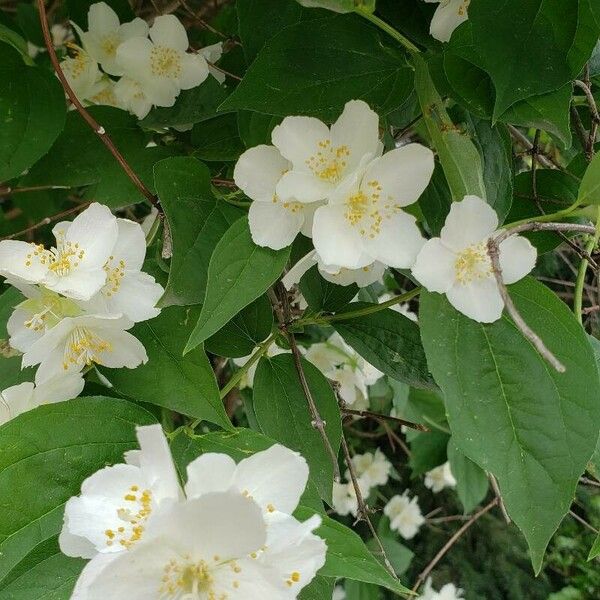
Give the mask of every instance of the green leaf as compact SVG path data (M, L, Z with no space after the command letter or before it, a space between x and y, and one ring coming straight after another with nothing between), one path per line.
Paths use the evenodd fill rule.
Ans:
M368 13L374 12L375 8L375 0L297 0L302 6L313 8L322 8L339 13L348 13L357 10Z
M263 294L277 279L282 272L289 257L290 248L277 251L254 245L250 233L247 218L243 218L233 223L217 244L210 260L206 293L200 316L186 346L184 352L188 352L215 333L242 309Z
M202 435L191 437L179 434L173 441L171 447L174 458L182 478L185 480L186 468L189 463L203 453L210 452L223 453L228 455L238 462L256 453L270 448L277 441L259 432L244 428L239 428L228 432L212 432ZM313 483L310 479L305 491L301 498L300 503L320 513L323 513L323 504Z
M301 22L286 28L266 43L240 84L221 106L221 110L250 110L273 115L305 114L328 120L336 119L346 102L360 97L381 115L390 113L404 102L412 90L413 77L401 50L389 44L383 34L356 15L340 15L333 17Z
M398 537L396 532L391 531L390 526L390 521L388 517L382 516L378 523L377 532L389 561L398 577L405 573L408 569L414 557L414 553L408 548L402 544L397 539ZM382 563L383 559L380 553L378 545L373 537L366 543L369 548Z
M464 510L465 514L469 513L483 501L487 494L489 486L489 481L487 475L479 466L464 455L457 446L453 438L448 442L447 455L451 470L457 482L456 486L456 490Z
M506 315L493 324L482 324L466 318L451 307L443 295L427 293L421 295L421 331L429 365L444 394L449 423L456 442L462 452L482 468L496 475L508 513L527 538L535 571L539 572L547 543L570 506L578 480L596 446L600 419L600 385L593 353L585 334L569 309L548 289L534 280L528 278L510 287L511 296L527 324L542 337L545 344L565 364L566 372L559 374L552 369Z
M298 597L299 600L328 600L332 597L335 584L335 581L331 578L322 577L318 575L311 581L311 583L303 589Z
M144 197L134 185L111 154L98 137L76 111L72 111L67 116L64 129L46 156L36 164L22 180L22 186L51 185L71 187L89 186L86 192L86 197L115 208L143 201ZM105 106L94 106L87 109L99 123L103 125L117 147L133 169L149 189L153 192L152 168L156 162L169 156L174 152L173 148L165 146L147 148L147 139L137 124L137 119L121 110Z
M0 181L9 180L19 175L46 154L64 127L66 114L66 105L62 88L56 78L50 71L35 67L27 67L22 62L15 64L7 55L14 51L4 44L0 44L0 77L4 83L0 89L0 169Z
M378 15L413 42L428 48L439 48L441 44L430 35L430 24L436 7L430 3L416 2L413 0L377 0L377 11Z
M467 134L459 130L453 123L444 107L442 100L433 83L425 60L420 55L413 55L413 62L415 66L415 86L423 114L424 120L444 171L445 176L452 194L452 200L461 201L465 195L472 194L486 199L486 192L483 180L483 169L480 156L477 149Z
M311 481L315 483L321 497L330 504L331 500L333 477L333 469L332 460L319 433L312 425L312 417L291 354L281 354L270 359L260 358L254 380L253 397L255 414L262 431L267 435L302 454L309 464ZM338 404L332 389L328 382L319 370L302 358L302 364L311 393L321 417L326 423L325 432L336 455L340 446L341 432L341 419Z
M159 316L151 320L136 324L130 332L145 345L149 359L147 363L132 370L124 369L104 369L103 373L119 393L136 400L164 407L192 417L212 422L226 429L232 428L221 400L214 373L203 348L198 348L184 356L182 354L191 324L194 323L199 313L199 307L170 307L162 310Z
M595 155L586 170L579 188L578 203L585 204L600 205L600 155Z
M208 352L221 356L231 358L245 357L251 354L255 347L268 337L273 327L273 314L271 304L267 296L263 295L242 310L222 328L212 336L206 340L205 347Z
M381 371L393 378L407 383L413 387L435 389L435 383L428 369L424 351L420 339L419 326L403 315L390 309L384 309L377 312L345 320L337 320L331 323L338 333L366 360ZM351 311L372 306L367 303L351 303L346 310ZM340 312L338 318L344 315Z
M411 477L415 478L445 463L447 459L447 447L450 436L443 432L433 430L428 432L418 433L414 433L410 443L411 453L409 461L409 465L411 469Z
M271 144L271 134L276 125L280 123L282 118L277 116L269 115L248 111L238 111L238 128L240 137L247 149L262 144Z
M23 62L29 65L34 65L34 62L29 55L28 50L27 41L18 33L0 21L0 57L2 55L3 67L16 66L22 66ZM5 47L5 44L11 47L11 49Z
M106 465L123 462L123 452L136 447L135 426L155 423L154 417L139 406L126 401L102 397L86 397L60 403L45 405L23 414L0 427L0 556L0 582L4 579L25 556L41 542L59 533L62 525L62 515L64 504L70 497L79 493L82 480ZM41 489L44 493L32 493Z
M590 550L588 557L588 561L593 559L600 555L600 533L596 538Z
M244 54L249 64L253 61L266 42L283 29L300 21L302 14L302 9L296 0L238 0L236 4L239 27L239 36L244 50Z
M425 221L426 227L432 236L439 236L441 230L449 213L452 201L450 190L440 163L436 161L433 175L427 187L419 199L418 204L421 209Z
M210 76L201 85L191 89L182 91L172 107L155 108L139 123L143 127L158 129L168 127L178 128L201 122L214 117L218 105L222 103L227 96L225 89L215 78Z
M0 583L0 600L69 600L78 577L86 562L82 559L68 557L62 554L59 547L57 537L52 537L37 545L11 572L8 577Z
M598 30L593 20L588 0L507 0L501 4L494 0L480 0L469 7L469 18L473 31L473 38L486 70L492 79L496 90L494 113L495 119L518 101L533 96L557 90L578 75L584 64L589 59L598 37Z
M299 285L301 291L309 307L314 311L336 312L346 306L357 294L359 290L358 286L354 284L346 286L337 285L327 281L319 274L318 267L315 265L304 274L301 279Z
M245 149L239 135L237 122L237 118L235 114L223 114L204 121L193 128L191 136L192 143L195 149L193 154L198 158L208 161L235 161Z
M154 168L154 178L156 189L170 229L173 253L166 290L160 301L161 306L196 304L202 302L205 293L209 262L213 250L218 241L233 222L243 214L241 210L215 198L212 192L210 173L206 165L191 157L175 157L158 162Z
M396 578L392 577L386 569L373 555L368 549L358 534L336 521L324 516L322 525L314 532L326 541L328 549L325 566L319 571L319 575L329 577L342 578L369 583L381 586L399 595L404 595L410 592ZM303 521L312 515L313 511L304 507L299 507L294 515Z

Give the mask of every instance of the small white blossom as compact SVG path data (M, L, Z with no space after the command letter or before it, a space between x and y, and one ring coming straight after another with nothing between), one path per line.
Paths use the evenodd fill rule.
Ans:
M130 77L123 76L115 84L114 91L115 97L118 103L119 107L130 112L138 117L138 119L142 119L148 114L154 104L147 95L142 85L136 80Z
M59 402L77 397L84 388L84 380L78 372L64 375L59 375L43 381L26 382L4 389L0 394L0 425L5 423L21 414L44 404Z
M70 223L59 223L54 227L53 232L56 238L56 246L48 250L41 245L13 240L0 241L0 274L25 283L38 284L65 296L81 300L89 300L106 283L106 273L104 267L116 242L118 231L117 220L106 206L93 203Z
M345 591L343 587L339 585L338 585L334 588L332 596L332 600L344 600L346 599L346 595Z
M209 73L221 84L225 82L226 76L223 72L210 65L215 64L223 55L223 42L219 42L202 48L197 52L204 57L208 64Z
M99 63L105 72L112 75L122 75L122 69L117 63L117 49L124 41L134 38L145 38L148 34L148 25L144 20L137 18L128 23L120 24L119 18L113 9L104 2L98 2L90 6L88 13L88 31L84 32L78 26L74 24L85 50L92 59Z
M424 0L427 2L435 2L440 4L435 12L430 25L430 33L436 39L442 42L448 42L456 28L468 19L468 8L471 0Z
M418 504L418 498L414 497L410 499L406 490L402 495L396 495L391 498L384 508L384 513L390 520L390 528L399 533L404 539L412 539L417 533L420 527L425 521Z
M157 106L172 106L181 90L189 89L197 86L205 80L209 74L207 62L202 55L187 52L189 44L187 33L179 20L173 15L164 15L156 18L149 32L150 38L136 37L127 40L117 47L117 63L123 74L138 82L148 101Z
M87 302L80 304L90 312L101 314L122 314L135 323L153 318L160 314L160 310L155 305L164 292L162 286L156 282L152 276L142 271L144 261L146 253L146 239L141 226L136 222L121 218L117 219L118 237L109 257L103 268L106 274L106 282L99 292ZM63 233L68 236L68 226Z
M95 364L113 368L134 368L147 361L148 357L142 343L126 330L133 326L133 322L118 315L83 315L76 317L65 317L30 346L23 356L22 363L23 367L33 366L39 364L38 373L39 378L50 378L61 373L80 372L84 367Z
M60 63L61 68L71 88L77 97L82 103L99 94L105 89L105 82L104 77L98 66L97 62L89 56L89 54L79 47L72 45L71 47L74 53L74 57L68 57Z
M277 196L283 201L296 200L300 202L315 202L330 197L339 185L362 164L381 154L382 146L379 140L378 116L364 101L354 100L347 103L340 117L330 128L318 119L312 117L298 116L287 117L272 131L272 141L283 157L291 163L291 167L279 181L276 187Z
M451 471L449 462L447 462L437 467L426 473L424 483L427 488L431 489L433 493L437 493L447 487L455 487L457 483Z
M384 485L388 482L392 465L378 447L374 453L369 452L362 454L357 454L352 457L352 464L356 474L365 487L369 491L374 487ZM346 479L350 477L349 471L346 471Z
M276 194L276 188L283 175L291 169L291 163L283 157L275 146L259 145L248 150L241 155L234 168L234 182L253 201L249 209L248 217L252 238L255 244L278 250L291 244L300 231L307 236L311 235L313 214L320 203L304 203L291 199L283 200Z
M355 491L352 483L339 483L334 481L333 485L332 504L332 508L338 515L343 516L351 515L356 516L358 509L358 504Z
M428 578L425 584L423 594L417 600L461 600L464 598L462 589L458 588L452 583L445 584L438 592L433 589L431 578Z
M453 202L440 236L427 241L418 256L412 271L421 284L430 291L446 294L449 301L457 310L470 318L480 322L493 322L501 317L504 305L493 271L487 248L488 239L495 234L498 224L498 218L492 207L476 196L467 196L460 202ZM527 239L521 236L511 236L500 244L499 260L504 282L509 285L526 276L535 266L537 251Z

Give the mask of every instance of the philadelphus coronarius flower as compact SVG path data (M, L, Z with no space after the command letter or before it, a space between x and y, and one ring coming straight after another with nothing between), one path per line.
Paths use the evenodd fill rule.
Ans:
M456 28L468 19L468 8L471 0L425 0L426 2L435 3L440 3L435 12L430 25L430 33L436 39L443 42L448 42Z
M209 75L208 58L213 62L219 59L222 53L222 45L214 45L194 53L187 52L189 45L187 34L181 22L173 15L158 16L150 29L144 20L137 18L130 22L121 24L115 11L104 2L91 4L88 14L88 30L84 31L74 24L83 48L70 44L73 56L62 61L61 66L74 92L82 102L115 106L131 112L141 119L146 116L153 106L172 106L181 90L189 89L200 85ZM222 73L214 71L216 78L222 83ZM116 81L108 76L119 77Z
M427 488L431 489L433 493L437 493L447 487L455 487L457 482L451 471L449 462L447 462L435 468L426 473L424 483Z
M420 527L425 521L418 504L418 499L414 497L410 499L406 490L402 495L396 495L390 499L384 508L384 513L390 520L390 529L397 531L404 539L412 539L417 533Z
M361 489L370 489L377 486L384 485L388 482L392 465L378 447L374 453L355 454L352 458L352 463L357 476L362 483ZM349 471L346 471L346 479L350 478Z
M127 331L137 322L155 317L161 311L154 306L165 290L151 276L141 271L146 251L145 237L140 224L124 219L117 219L107 207L93 203L71 222L59 222L53 229L57 244L49 250L38 244L9 240L0 242L0 273L27 298L16 306L7 323L10 346L23 354L22 367L39 365L34 384L30 383L4 390L4 415L10 418L37 405L76 397L83 387L82 370L94 364L115 368L134 368L149 359L140 341Z
M425 584L423 594L417 600L461 600L464 598L462 589L458 588L452 583L445 584L439 591L433 590L431 578L428 578Z
M501 317L504 305L493 271L487 248L488 239L495 234L498 226L498 218L492 207L476 196L466 196L462 201L453 203L439 238L434 238L426 242L418 256L412 272L422 285L430 291L446 294L449 301L456 309L468 317L480 322L493 322ZM521 236L511 236L500 244L499 260L504 283L510 284L520 280L530 272L535 265L537 251L527 239Z
M67 501L64 524L59 540L62 551L68 555L92 558L82 573L71 600L163 600L167 598L195 600L228 598L291 600L312 580L325 561L326 543L311 532L321 523L318 515L300 523L290 514L297 506L308 480L308 467L302 457L280 445L275 445L236 464L228 455L213 453L203 454L187 466L188 480L183 491L180 487L167 443L159 425L137 428L141 450L126 454L127 464L106 467L83 482L81 495Z

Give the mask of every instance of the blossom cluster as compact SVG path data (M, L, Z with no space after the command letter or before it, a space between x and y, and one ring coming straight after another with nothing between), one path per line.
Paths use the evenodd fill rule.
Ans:
M431 150L417 143L410 143L384 153L379 137L378 116L364 101L354 100L347 103L341 115L330 128L316 118L299 116L286 117L272 132L272 145L259 145L242 154L234 170L234 181L253 201L249 210L249 222L254 243L278 250L291 244L300 232L312 238L314 249L287 274L285 283L288 287L300 279L303 273L316 263L323 278L342 285L354 283L365 287L381 278L386 267L411 270L417 280L431 291L444 293L455 308L470 318L483 322L491 322L500 318L504 305L487 248L489 238L495 236L499 223L495 210L481 198L470 196L453 203L440 236L426 241L416 219L406 208L417 201L429 184L434 168L434 156ZM513 236L500 243L499 260L504 282L514 283L529 273L535 264L536 250L525 237Z
M144 345L128 331L134 324L157 316L161 312L155 305L165 290L150 275L142 271L146 250L146 240L141 226L137 222L115 217L106 206L94 202L71 222L59 222L53 229L55 246L48 249L40 244L11 240L0 241L0 274L27 298L16 306L7 323L10 346L23 354L22 368L38 365L34 383L26 382L3 391L0 407L0 423L40 404L75 398L84 387L83 370L95 364L113 368L134 368L148 360Z
M115 106L131 112L141 119L146 116L153 106L169 107L173 105L180 92L200 85L209 75L208 58L212 61L218 60L222 52L221 44L210 46L198 52L188 52L189 42L185 28L175 15L157 16L151 28L144 20L137 18L130 22L121 24L118 15L104 1L91 5L88 14L88 32L74 25L83 46L69 45L75 54L61 62L61 67L71 87L79 99L90 103Z
M127 599L132 600L160 600L164 598L251 600L294 600L325 563L326 543L312 532L321 524L321 518L316 515L301 523L292 515L307 484L309 470L304 457L278 444L237 463L226 454L205 453L187 465L187 483L181 487L166 439L159 424L137 428L140 449L125 454L125 463L106 467L83 481L80 495L72 498L66 504L63 527L59 539L60 548L65 555L90 559L79 578L71 600Z

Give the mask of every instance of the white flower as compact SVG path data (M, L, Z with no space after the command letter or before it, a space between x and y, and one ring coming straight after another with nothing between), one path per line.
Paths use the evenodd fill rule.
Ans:
M447 487L454 487L457 483L451 471L449 462L447 462L437 467L426 473L424 483L427 488L431 489L433 493L437 493Z
M384 513L390 520L390 528L398 532L404 539L410 539L414 537L425 520L421 513L417 497L409 499L407 490L401 495L396 495L390 499L384 508Z
M347 103L340 117L330 128L318 119L312 117L298 116L287 117L272 131L272 141L283 157L291 162L291 168L279 181L276 188L277 194L283 201L294 200L301 202L312 202L326 199L332 194L340 183L363 163L381 154L382 146L379 141L378 116L364 101L354 100Z
M83 482L80 496L73 497L66 503L63 527L59 539L62 552L69 556L91 558L98 553L116 553L130 548L143 537L149 520L154 517L160 506L167 501L178 501L183 497L167 441L159 424L137 428L137 435L140 445L140 450L128 452L125 456L126 463L107 467L98 471Z
M255 374L259 362L257 362L251 365L239 383L239 389L252 388ZM266 352L266 357L273 357L284 353L288 353L291 351L280 348L274 341L269 347ZM248 356L232 359L234 364L239 367L243 367L253 355L256 349Z
M208 64L209 73L221 84L225 82L226 76L223 72L210 65L216 63L223 55L223 42L219 42L202 48L197 52L204 57Z
M209 73L206 61L201 55L186 52L189 45L187 34L181 22L173 15L164 15L156 18L149 32L151 40L139 37L128 39L117 48L117 63L125 75L138 81L149 101L158 106L172 106L181 89L195 88L206 79Z
M468 8L471 0L424 0L427 2L439 2L439 5L434 14L430 27L430 33L436 39L443 42L448 42L452 34L457 27L468 19Z
M38 375L42 378L49 378L56 374L81 371L84 367L96 364L112 368L134 368L148 360L146 352L140 341L127 331L134 323L126 318L116 315L83 315L76 317L66 317L30 346L23 356L22 363L23 367L39 364Z
M73 35L71 30L63 24L59 23L55 23L50 28L52 40L53 44L55 47L64 45L67 42L73 39Z
M446 294L449 301L456 309L468 317L480 322L493 322L500 318L504 306L492 268L486 244L498 227L498 218L493 208L476 196L467 196L460 202L453 202L448 216L439 238L434 238L426 242L418 256L412 271L421 284L430 291ZM537 254L536 250L526 238L519 236L512 236L500 244L500 265L504 282L510 284L520 280L534 268Z
M311 235L312 219L315 210L319 204L313 203L307 204L291 199L283 200L276 194L276 186L284 174L290 170L291 165L274 146L259 145L244 152L237 161L234 171L234 182L253 201L250 207L248 218L253 241L258 245L265 246L278 250L291 244L300 231L309 237Z
M73 24L80 38L84 48L91 58L98 62L106 73L113 75L121 75L122 71L116 60L118 47L125 41L132 38L146 38L148 34L148 25L144 20L137 18L130 22L121 25L118 17L114 10L104 2L98 2L90 6L88 13L88 31L84 32L77 25Z
M334 588L332 596L332 600L344 600L346 599L346 595L345 591L343 587L339 585L338 585Z
M282 279L282 283L288 290L299 282L302 277L312 266L317 265L320 274L325 280L335 284L344 286L355 284L362 288L381 280L384 274L386 267L383 263L375 262L359 269L349 269L333 265L327 265L323 263L315 250L313 250L300 259L285 275Z
M125 219L117 219L118 231L117 241L104 267L106 275L106 282L99 292L89 301L80 304L89 311L101 314L122 314L135 323L153 318L160 314L160 310L155 305L164 292L162 286L155 282L154 278L141 270L143 266L146 253L146 240L142 228L138 223Z
M53 229L56 239L56 247L48 250L41 245L13 240L0 241L0 274L17 279L25 283L40 284L49 289L74 299L87 300L100 290L106 280L104 268L116 241L118 229L116 219L107 207L94 203L69 223L59 223Z
M62 374L43 381L37 380L35 384L31 382L25 382L8 388L0 392L0 425L5 423L23 413L44 404L59 402L77 397L83 389L84 381L80 373L71 373L66 375Z
M314 246L324 263L356 269L369 265L376 261L398 268L410 268L424 242L415 218L401 209L415 202L428 185L434 166L433 152L418 144L409 144L391 151L354 172L330 195L328 204L317 209L314 216L313 233Z
M90 57L84 50L72 44L75 55L64 60L59 64L70 86L81 103L85 101L99 93L104 89L103 76L95 60Z
M374 487L384 485L388 482L392 465L378 447L374 453L355 454L352 458L352 463L356 474L363 484L369 491ZM350 477L349 471L346 471L346 478Z
M116 87L116 83L107 76L103 76L98 83L98 88L95 94L92 95L87 98L88 101L95 104L116 107L121 107L115 93Z
M437 593L433 588L431 578L428 578L426 582L423 594L417 600L461 600L464 598L462 589L458 588L452 583L445 584Z
M147 95L142 85L136 80L130 77L122 76L114 87L114 93L119 107L130 112L138 117L138 119L142 119L148 114L152 107L152 102Z
M355 491L352 483L339 483L335 481L333 483L332 504L332 508L339 516L346 516L350 514L356 516L358 509L358 504Z

